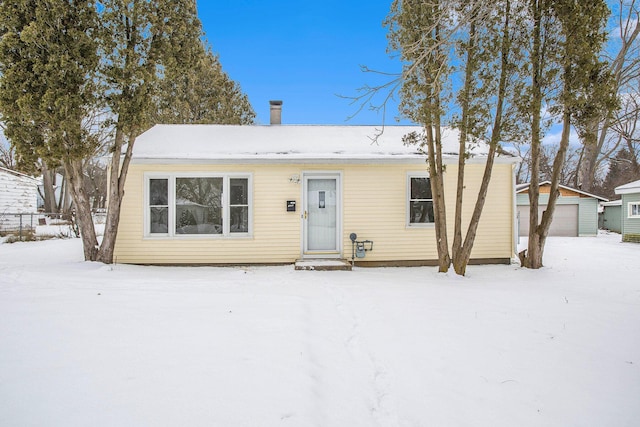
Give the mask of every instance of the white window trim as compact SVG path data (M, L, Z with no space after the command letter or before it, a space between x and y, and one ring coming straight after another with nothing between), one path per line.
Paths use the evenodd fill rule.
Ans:
M253 173L238 173L192 172L166 173L146 172L144 176L144 191L143 216L144 238L155 239L222 239L244 239L253 237ZM223 216L223 234L175 234L175 213L176 209L175 202L176 178L223 178L222 208ZM149 189L151 179L168 179L168 204L169 208L168 217L168 233L150 233L150 218ZM230 179L243 178L248 179L248 233L231 233L229 217L230 207Z
M430 180L430 176L427 172L421 171L419 172L407 172L406 179L405 212L406 210L405 219L405 226L408 228L435 228L435 222L427 223L410 223L410 216L411 208L410 210L411 194L411 178L429 178Z
M640 218L640 200L636 202L628 202L628 218ZM632 212L633 206L637 206L637 212L639 212L639 214L635 215L632 214Z

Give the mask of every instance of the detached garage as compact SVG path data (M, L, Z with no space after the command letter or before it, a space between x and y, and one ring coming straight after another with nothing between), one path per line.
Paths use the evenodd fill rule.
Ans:
M597 236L598 228L598 204L602 201L606 203L607 199L572 188L559 185L560 196L557 201L553 219L549 232L549 236L566 236L570 237L585 236ZM517 187L517 195L516 199L518 215L519 236L527 236L529 232L529 184L522 184ZM550 181L540 183L539 208L539 217L546 209L550 191Z

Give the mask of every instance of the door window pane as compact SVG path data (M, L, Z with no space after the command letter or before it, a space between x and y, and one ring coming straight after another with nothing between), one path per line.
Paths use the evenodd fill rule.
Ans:
M336 226L337 228L337 179L308 179L307 186L307 209L308 213L307 226L307 250L316 251L335 251L337 247Z

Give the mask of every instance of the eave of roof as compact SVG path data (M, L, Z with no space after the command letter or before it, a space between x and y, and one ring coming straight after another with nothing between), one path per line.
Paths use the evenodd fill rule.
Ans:
M37 178L9 169L2 167L0 167L0 171L6 172L7 173L21 178L25 178L31 180L32 180L37 183L40 181Z
M619 186L615 188L615 194L623 194L640 193L640 180L639 180L632 182Z
M571 191L606 202L609 200L603 197L592 194L581 190L566 186L560 184L559 187L567 190ZM516 190L516 193L522 193L528 190L530 184L518 184L523 187ZM539 186L551 184L551 181L544 181L539 184Z

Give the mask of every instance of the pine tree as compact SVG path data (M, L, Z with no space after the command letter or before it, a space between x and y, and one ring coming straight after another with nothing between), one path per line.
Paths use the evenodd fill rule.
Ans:
M424 127L424 135L409 135L406 141L419 144L426 148L434 205L435 227L440 272L446 272L452 263L457 274L465 275L487 193L495 157L499 149L499 142L516 128L517 116L507 112L510 102L510 95L518 92L513 89L516 56L514 46L514 34L511 21L517 19L510 0L489 1L485 0L463 1L454 0L402 1L394 1L388 20L390 47L399 53L405 63L401 83L401 113ZM446 209L444 198L441 127L452 112L459 112L451 124L460 130L457 190L455 207L453 245L449 253ZM489 150L482 182L468 226L463 228L464 171L467 159L471 154L469 149L478 139L489 142ZM457 75L462 75L462 81L452 83Z
M193 47L193 55L189 57L190 63L188 67L184 63L167 67L160 83L157 104L157 114L154 118L156 123L177 124L253 124L255 113L246 96L242 91L240 85L231 79L228 74L224 72L218 57L202 43L196 43Z
M594 73L602 67L598 54L605 40L604 27L609 10L603 0L580 2L573 0L529 0L529 15L532 23L531 34L532 43L529 58L529 67L531 75L528 97L523 99L520 105L525 115L530 117L531 131L531 181L529 190L530 218L528 248L519 254L522 265L533 269L542 267L543 252L559 193L560 176L564 165L569 145L569 137L573 119L585 113L588 106L586 102ZM547 106L551 112L561 117L562 125L562 135L553 164L549 198L540 222L538 216L541 149L541 129L543 104Z
M71 191L83 242L85 259L112 263L126 176L136 137L155 123L162 98L163 80L192 72L192 64L202 62L200 80L215 75L225 88L216 92L196 91L194 105L210 105L209 110L199 113L206 120L246 123L253 119L253 111L238 86L223 74L214 56L203 51L202 32L194 0L104 0L97 2L86 0L12 0L0 2L0 110L8 138L22 163L34 165L41 159L52 170L60 164L64 166L66 183ZM96 151L105 149L110 152L108 205L104 237L99 247L94 230L85 167ZM111 129L113 134L107 147L102 147L97 129ZM91 120L100 110L110 118L98 124ZM182 93L178 85L174 94ZM185 100L191 94L181 94ZM195 120L187 115L185 121Z
M83 159L93 154L97 146L97 142L85 126L84 119L96 103L95 73L98 64L97 43L93 34L98 25L98 15L91 1L48 0L44 1L5 1L0 4L1 35L0 46L0 108L5 125L6 134L23 164L35 164L40 158L49 166L63 165L74 199L83 241L85 259L95 259L97 245L91 217L89 201L82 183Z

